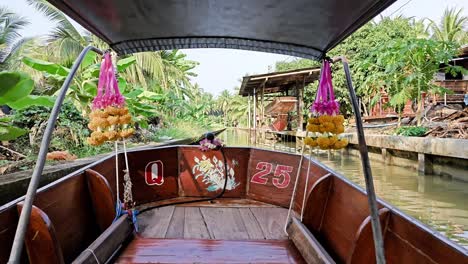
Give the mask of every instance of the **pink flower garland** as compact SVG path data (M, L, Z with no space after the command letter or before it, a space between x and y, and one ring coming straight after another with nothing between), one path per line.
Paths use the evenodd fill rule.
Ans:
M125 105L125 99L119 91L118 84L110 53L105 53L101 66L100 71L98 84L97 95L94 99L92 105L92 110L99 109L103 109L110 106L121 107Z
M205 151L207 151L211 149L216 149L222 146L223 146L223 142L220 139L216 138L211 141L211 140L205 138L201 141L200 142L200 147L199 145L200 150Z
M322 67L320 80L316 98L314 102L310 108L310 110L313 115L334 115L339 114L340 107L339 103L335 98L331 77L331 71L330 62L324 59Z

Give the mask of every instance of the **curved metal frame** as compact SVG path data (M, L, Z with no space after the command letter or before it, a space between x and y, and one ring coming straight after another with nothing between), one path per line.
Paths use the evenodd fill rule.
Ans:
M89 51L93 51L103 56L104 52L93 46L87 46L82 51L74 63L60 90L51 113L48 120L44 135L42 139L38 156L36 163L28 188L16 231L8 263L19 263L24 243L24 239L31 212L32 206L39 183L40 177L42 174L45 163L49 145L51 140L52 133L55 127L56 121L61 109L65 97L70 84L85 56Z
M69 74L65 80L62 86L49 118L48 123L43 136L37 160L25 198L24 206L21 212L12 247L8 263L19 263L24 243L25 233L29 222L32 206L45 163L49 145L56 121L61 109L65 97L70 84L85 56L89 51L93 51L103 56L104 52L92 46L87 46L80 54L74 63ZM353 110L355 115L359 146L366 185L366 190L369 204L377 263L384 264L385 260L384 249L376 197L373 183L373 179L369 161L367 145L366 145L361 117L356 95L353 86L348 63L345 57L340 57L333 60L335 62L342 61L344 69Z

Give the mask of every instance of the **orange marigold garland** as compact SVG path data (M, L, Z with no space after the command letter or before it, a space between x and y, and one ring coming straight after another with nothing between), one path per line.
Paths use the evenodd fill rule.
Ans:
M306 137L303 143L311 147L317 147L323 150L330 149L340 149L346 147L348 144L348 140L344 138L339 138L338 135L344 132L344 116L339 114L339 102L335 98L331 78L331 73L330 62L324 60L322 67L322 71L320 79L319 86L316 98L310 109L312 117L308 118L308 124L306 128L307 132L312 134L312 137Z
M91 145L96 146L100 145L107 141L123 140L133 135L134 130L130 125L132 121L132 117L129 113L128 109L125 105L125 99L120 93L110 53L106 53L104 56L100 71L97 94L92 103L92 111L89 115L90 121L88 125L89 129L93 131L87 141Z

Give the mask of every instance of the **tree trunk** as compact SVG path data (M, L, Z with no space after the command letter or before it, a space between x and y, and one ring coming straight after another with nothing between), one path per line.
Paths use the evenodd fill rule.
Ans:
M422 102L421 89L420 85L420 81L418 81L418 90L417 103L416 118L417 122L417 126L420 126L421 124Z

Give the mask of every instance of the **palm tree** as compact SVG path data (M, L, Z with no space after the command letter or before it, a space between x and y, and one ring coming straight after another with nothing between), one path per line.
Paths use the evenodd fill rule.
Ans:
M91 39L91 35L87 32L83 35L79 32L62 12L45 0L26 0L28 4L35 8L53 22L55 22L57 25L48 36L47 40L49 47L54 50L54 58L49 60L59 63L61 63L69 67L84 47L90 43Z
M229 106L231 99L231 95L228 90L223 90L219 96L218 95L217 102L218 108L222 111L223 115L224 124L226 127L227 123L227 118L229 110Z
M466 25L468 21L468 17L463 15L463 9L458 9L452 8L450 9L446 8L439 24L434 21L429 19L430 21L429 28L432 33L432 37L437 40L444 41L455 42L461 45L465 44L468 39L468 35L466 31Z
M136 59L136 63L127 69L124 74L130 83L140 84L143 88L154 91L155 87L150 87L151 79L157 79L163 91L170 89L176 89L177 96L182 96L181 88L187 87L191 86L189 76L193 76L192 70L198 63L184 59L186 55L181 53L176 50L170 51L146 52L135 54ZM63 13L45 0L28 0L26 1L51 20L58 24L49 35L48 42L50 47L59 52L54 53L58 57L49 60L69 66L74 60L85 46L91 43L101 49L108 49L108 45L103 41L86 31L83 36L72 24Z
M23 17L19 16L8 9L4 7L0 7L0 70L5 70L11 68L12 59L29 39L30 38L22 38L19 31L30 23Z

